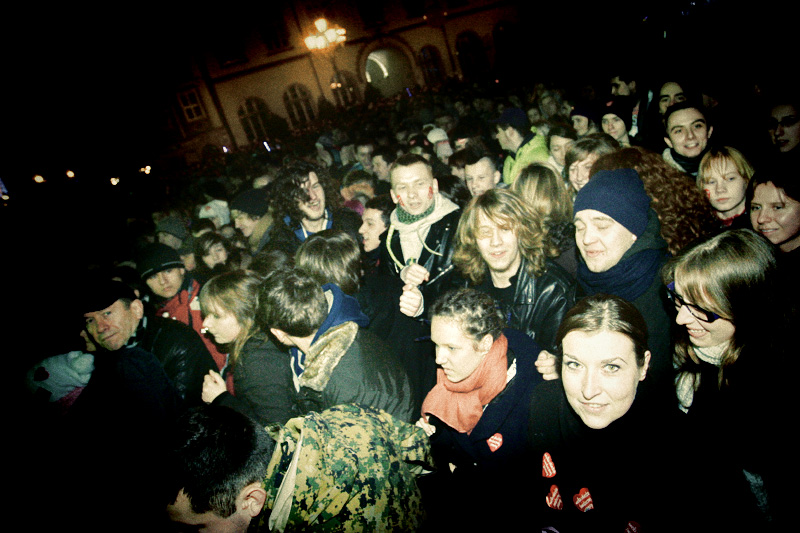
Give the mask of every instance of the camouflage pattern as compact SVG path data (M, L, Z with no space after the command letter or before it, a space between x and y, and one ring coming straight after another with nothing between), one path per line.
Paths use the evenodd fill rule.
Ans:
M266 507L272 510L271 515L261 514L258 531L294 531L301 530L334 532L413 531L418 529L424 517L416 477L432 464L429 441L422 429L394 418L382 410L349 404L337 406L318 413L312 412L304 417L292 419L283 427L274 427L270 430L276 441L276 450L270 462L264 486L268 493ZM281 498L289 495L289 501L282 505ZM286 484L281 495L281 484Z

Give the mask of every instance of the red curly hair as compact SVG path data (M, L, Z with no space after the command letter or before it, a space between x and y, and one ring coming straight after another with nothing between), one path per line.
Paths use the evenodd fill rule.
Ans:
M692 180L683 173L667 164L660 155L641 147L627 147L599 157L592 167L591 176L602 170L612 170L624 168L631 168L637 171L652 202L651 206L657 214L661 225L661 234L667 243L670 253L675 255L687 245L698 238L710 235L718 231L719 222L710 204Z

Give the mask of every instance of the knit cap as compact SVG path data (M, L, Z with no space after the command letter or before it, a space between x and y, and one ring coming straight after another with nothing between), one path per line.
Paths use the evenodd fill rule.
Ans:
M601 119L604 116L608 114L613 114L620 118L625 124L626 131L630 131L632 127L632 107L627 99L623 97L618 97L606 103L599 111Z
M200 207L198 218L207 218L212 219L217 218L219 222L220 227L230 223L230 211L227 203L223 200L214 199Z
M268 211L269 205L267 200L265 191L262 189L247 189L235 197L231 203L230 208L231 211L239 211L247 214L253 217L263 217Z
M498 118L489 121L490 123L497 124L508 124L512 126L516 129L523 132L530 132L531 126L526 113L521 108L506 108Z
M637 172L633 169L604 170L597 172L577 194L574 204L574 213L589 209L600 212L612 218L638 237L642 235L646 227L650 205L650 199Z
M143 248L140 252L136 262L137 271L143 281L162 271L174 268L183 268L184 264L181 259L179 253L174 249L167 245L159 243L154 243Z
M569 117L580 116L586 117L590 121L599 126L601 122L601 117L599 117L597 107L590 103L584 102L579 102L574 105Z
M156 226L156 233L164 232L170 234L183 241L190 234L187 228L179 218L170 216L172 217L167 217L158 222Z

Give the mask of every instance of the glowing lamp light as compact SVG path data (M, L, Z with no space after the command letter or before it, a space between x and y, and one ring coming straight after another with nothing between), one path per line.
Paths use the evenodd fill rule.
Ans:
M120 179L117 177L115 177L110 179L110 183L115 186L120 182Z
M264 141L263 144L267 151L271 152L271 148L268 142L266 141Z
M75 177L75 173L73 171L69 170L67 170L66 175L69 178L73 178Z
M222 147L224 153L228 153L229 151L227 147L225 146Z
M326 19L324 18L320 18L315 21L314 24L318 31L318 32L323 33L328 29L328 24Z
M45 181L45 179L40 175L35 175L33 178L33 180L37 183L44 183Z
M9 200L10 198L10 196L6 194L3 194L0 198L5 201Z

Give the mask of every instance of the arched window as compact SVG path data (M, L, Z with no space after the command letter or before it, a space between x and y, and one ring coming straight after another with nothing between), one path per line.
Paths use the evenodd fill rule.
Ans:
M331 80L331 87L337 107L348 107L358 102L359 98L356 79L352 73L345 71L338 71Z
M239 118L248 140L252 143L260 142L268 138L268 129L269 119L271 114L266 103L262 99L255 97L251 97L246 99L245 103L239 107L238 112Z
M483 42L479 36L473 31L467 31L458 35L456 41L456 47L460 66L465 78L472 81L477 81L485 79L488 75L490 71L488 59Z
M419 53L419 60L423 73L426 85L431 86L439 85L445 81L445 75L440 54L437 48L431 45L427 45L422 48Z
M293 127L299 127L307 124L316 118L309 91L303 84L293 84L283 93L283 98L286 109Z

